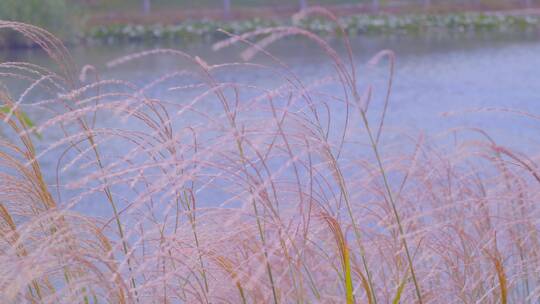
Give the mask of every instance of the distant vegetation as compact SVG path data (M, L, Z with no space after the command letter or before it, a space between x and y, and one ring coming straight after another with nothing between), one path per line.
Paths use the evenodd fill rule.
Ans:
M0 20L19 21L39 26L60 35L65 34L73 28L67 25L70 24L68 6L65 0L0 0ZM21 39L20 35L13 32L2 31L0 34L0 46L4 45L17 46L25 43L25 39Z
M443 4L450 5L477 5L481 6L494 5L505 5L513 4L530 5L535 1L529 0L512 1L498 0L434 0L337 0L198 0L196 1L190 0L102 0L77 0L78 3L100 9L133 9L142 8L150 3L151 7L159 9L164 8L178 7L185 8L215 8L229 4L233 7L253 6L290 6L325 5L348 4L362 5L363 4L378 7L383 7L387 5L406 4L416 4L424 6L435 6Z
M304 8L308 6L323 5L362 5L373 10L382 9L386 7L391 7L414 6L427 9L431 8L452 7L471 7L471 6L488 8L500 7L531 6L535 4L535 0L518 0L514 1L502 0L199 0L195 1L191 0L85 0L79 0L74 2L76 2L97 11L106 11L113 10L130 11L139 10L147 13L154 9L158 10L163 9L216 9L223 8L224 10L245 7L255 7L262 6L281 7L294 6L298 8Z
M288 24L287 20L276 20L293 13L299 9L317 5L361 5L353 11L335 6L341 16L347 15L343 21L346 29L349 33L391 33L398 32L417 33L429 28L448 28L452 30L498 30L510 28L529 28L537 25L537 18L523 16L517 17L488 14L455 14L456 11L480 10L487 11L498 8L526 7L535 4L532 0L507 1L499 0L464 0L460 1L410 0L400 1L380 0L206 0L10 0L0 0L0 20L20 21L42 27L65 39L70 39L81 34L86 40L125 41L156 39L180 39L185 40L215 38L217 28L223 28L234 33L242 33L266 26ZM24 46L28 40L13 32L3 31L0 34L0 46ZM315 21L301 25L305 28L322 34L335 33L335 27L328 23ZM432 16L434 12L446 12L446 16ZM390 12L392 16L379 17L382 12ZM261 12L263 5L273 9ZM362 14L358 16L347 16L354 14ZM364 12L371 13L367 17Z
M540 17L526 16L513 16L500 14L457 13L455 14L431 15L420 14L402 15L354 15L340 18L340 22L347 33L351 35L366 34L417 34L424 33L434 30L443 30L451 32L497 31L499 32L533 30L540 27ZM188 21L173 25L154 24L150 25L116 25L92 27L83 35L89 40L111 43L118 42L160 40L176 41L180 40L185 42L193 41L221 39L227 37L219 29L235 34L241 34L266 27L291 25L287 20L269 20L256 18L250 20L228 21L214 21L210 20ZM319 18L305 20L295 25L321 35L331 35L339 33L335 23Z

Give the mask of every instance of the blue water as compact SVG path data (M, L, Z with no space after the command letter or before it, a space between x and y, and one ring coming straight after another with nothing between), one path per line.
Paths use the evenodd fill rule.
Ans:
M466 139L480 137L470 132L456 132L449 136L448 131L457 128L481 128L499 143L525 153L537 153L540 146L539 128L540 121L505 112L484 111L488 109L512 109L540 116L540 40L535 33L521 34L449 35L443 34L426 37L399 36L379 38L357 38L353 40L354 59L358 74L358 88L362 93L371 83L374 87L373 98L368 113L375 125L382 109L388 77L388 62L384 61L377 67L369 67L366 62L381 49L392 49L396 55L396 64L393 87L382 140L385 145L407 145L403 138L404 133L414 138L421 135L444 145L452 145L451 139ZM154 45L118 45L114 46L89 46L72 49L75 62L81 67L86 63L98 67L101 79L120 78L141 86L169 72L194 67L176 57L168 56L153 57L109 70L105 65L108 61L129 53L159 47ZM309 41L289 39L278 43L270 48L271 52L285 62L296 75L306 83L319 80L333 73L332 65L327 57ZM215 75L220 81L246 83L271 89L283 83L270 72L256 69L235 69ZM190 54L197 55L211 64L239 61L240 46L213 53L209 44L177 45L162 46L184 50ZM19 61L23 60L45 65L50 65L44 54L36 50L25 51L17 50L0 52L0 60ZM187 102L195 95L166 91L163 86L149 91L148 96L179 103ZM63 150L59 149L45 155L41 160L42 167L50 183L54 184L58 157ZM336 137L343 126L344 107L337 106L331 109L332 124ZM38 145L42 148L64 136L60 131L52 129L44 134ZM100 147L104 155L121 155L128 149L120 144L110 144ZM100 115L98 119L98 125L112 127L119 126L123 124L117 117ZM38 124L46 119L47 115L32 106L27 106L28 115ZM201 108L209 113L219 113L221 105L217 102L201 103ZM271 65L273 61L259 54L253 61ZM324 88L331 94L340 94L339 85ZM362 125L351 125L349 133L362 132ZM197 117L184 117L183 124L197 123ZM335 38L331 43L344 55L344 49ZM8 81L16 96L22 87ZM73 178L85 174L82 169L70 172ZM101 206L84 207L100 215ZM25 101L28 105L39 99L37 95ZM254 112L247 119L257 120L259 113ZM478 113L469 113L476 109L485 109ZM186 80L175 85L191 83ZM137 125L123 127L137 129ZM123 193L122 186L115 191ZM245 93L244 98L250 98L249 93ZM455 113L449 116L443 114L448 112ZM70 190L62 190L67 196Z

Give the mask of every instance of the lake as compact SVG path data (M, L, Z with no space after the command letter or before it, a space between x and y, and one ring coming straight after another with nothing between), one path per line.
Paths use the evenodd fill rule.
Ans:
M374 84L373 98L369 112L380 112L385 95L388 67L384 61L377 68L366 65L370 58L382 49L392 49L396 55L395 78L385 128L384 144L400 145L402 132L415 137L422 134L436 141L440 135L453 128L479 128L487 132L499 143L526 153L539 152L538 121L509 113L489 110L498 109L511 109L540 115L540 41L537 33L493 34L457 34L433 33L426 37L399 36L354 38L352 42L359 79L358 87L362 92L370 84ZM176 48L200 57L211 64L239 61L240 46L214 52L208 43L183 45L179 43L166 45L95 45L71 49L75 62L81 67L86 64L94 65L100 72L101 79L123 79L142 86L167 73L190 68L190 64L171 56L158 56L110 69L105 66L108 61L127 54L158 47ZM297 76L307 83L322 79L333 72L332 65L326 56L309 41L287 39L270 46L270 52L284 61ZM251 84L271 89L281 84L270 72L254 69L218 74L219 81ZM0 61L28 61L46 66L50 64L43 53L37 50L15 50L0 52ZM181 103L195 95L172 93L160 85L147 92L149 96ZM60 150L44 155L41 160L43 169L49 181L53 183ZM34 99L29 98L25 101L27 114L39 124L47 117L37 108L30 106ZM46 131L38 145L43 148L49 143L62 138L60 130ZM98 116L98 124L114 128L123 122L111 116ZM121 154L126 149L120 145L102 146L102 154ZM264 64L273 64L268 58L258 55L253 61ZM219 111L219 103L205 105L208 112ZM343 109L336 109L333 117L344 117ZM332 39L332 44L344 52L337 39ZM442 136L441 143L449 145L448 136ZM339 90L338 86L326 88L330 90ZM196 123L195 117L193 122L184 121L180 124ZM469 113L478 109L485 110L478 113ZM442 115L451 111L454 115ZM98 214L102 214L99 210L92 208ZM466 138L472 134L460 135Z

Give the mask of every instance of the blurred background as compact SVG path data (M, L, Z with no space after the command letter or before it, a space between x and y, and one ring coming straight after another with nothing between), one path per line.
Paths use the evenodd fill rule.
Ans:
M99 26L108 26L148 24L176 24L189 20L243 20L255 18L276 19L289 17L298 10L315 5L325 6L341 16L359 14L405 14L418 13L437 14L453 12L487 12L505 10L528 10L528 13L536 13L535 8L539 5L538 0L1 0L0 5L0 19L27 22L46 28L62 37L85 36L93 29ZM3 45L16 45L17 41L13 37L2 33Z

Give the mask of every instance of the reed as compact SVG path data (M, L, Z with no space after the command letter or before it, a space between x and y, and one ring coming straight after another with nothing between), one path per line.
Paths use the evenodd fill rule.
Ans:
M370 64L388 61L388 76L380 112L373 108L373 85L362 80L349 39L335 16L321 8L311 8L294 17L294 23L314 14L334 22L341 33L342 51L311 31L290 26L256 30L242 35L226 34L230 37L213 47L245 46L240 62L212 64L197 56L176 49L156 49L112 59L107 66L76 65L61 41L45 30L24 23L0 22L0 29L18 31L48 52L54 67L50 69L26 62L0 62L0 76L8 84L0 89L0 186L0 303L250 303L537 303L540 299L540 282L534 275L540 268L539 211L536 203L540 197L539 157L502 146L488 129L451 130L479 135L446 148L425 137L399 133L402 143L385 142L385 134L396 132L384 125L391 99L396 54L388 50L376 54ZM272 42L297 35L319 47L333 68L331 76L307 82L297 75L286 63L266 49ZM105 72L167 56L186 63L142 84L107 77ZM251 80L233 82L223 80L222 72L242 76L244 70L257 70L277 82L275 87L262 86ZM538 123L538 114L512 109L486 108L469 112L502 112Z

